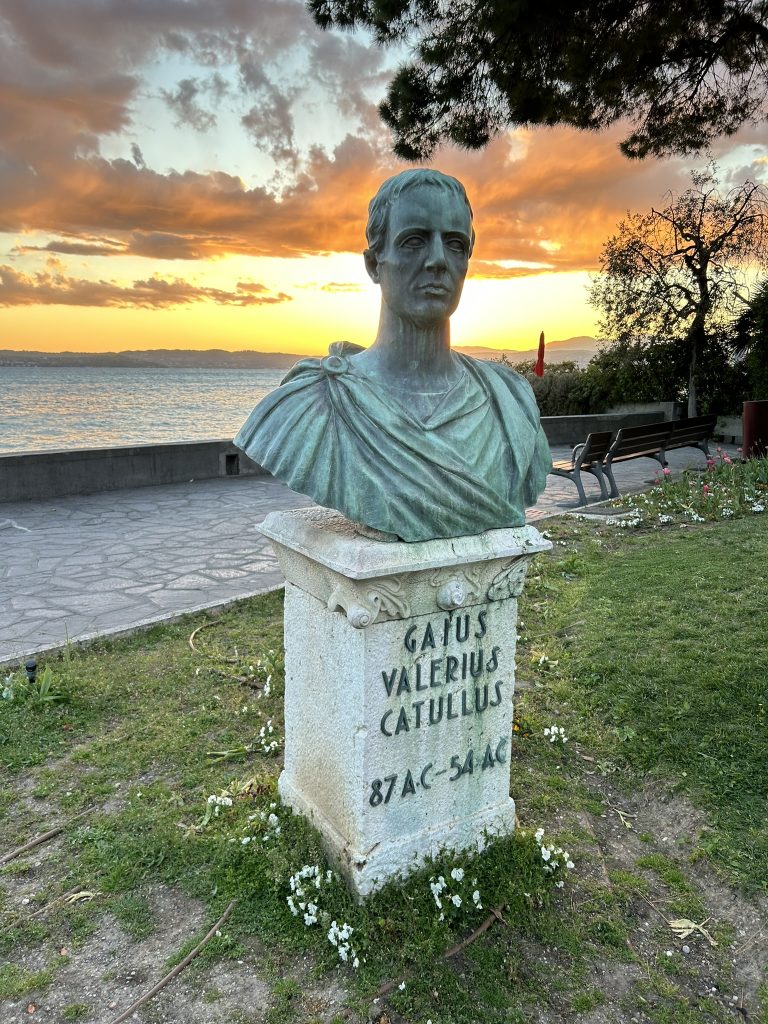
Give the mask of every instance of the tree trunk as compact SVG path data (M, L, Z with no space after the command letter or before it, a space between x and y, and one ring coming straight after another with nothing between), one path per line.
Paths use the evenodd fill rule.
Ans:
M687 413L688 417L693 417L697 416L697 399L695 377L697 357L697 347L694 339L691 349L689 364L688 397L688 404Z
M688 405L687 416L692 417L698 416L696 382L696 374L698 357L703 350L705 341L704 314L698 313L690 327L687 338L689 351L688 396Z

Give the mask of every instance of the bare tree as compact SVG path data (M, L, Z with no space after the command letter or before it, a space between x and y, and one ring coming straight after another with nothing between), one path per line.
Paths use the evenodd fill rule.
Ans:
M591 286L589 300L601 313L600 327L605 337L618 341L651 339L677 340L686 345L688 358L688 415L697 415L696 368L708 336L727 325L750 298L749 271L768 262L768 195L763 185L750 181L726 191L720 189L715 166L710 164L706 171L691 174L693 186L680 194L667 193L665 206L645 214L631 214L618 225L618 232L605 243L601 255L601 271Z

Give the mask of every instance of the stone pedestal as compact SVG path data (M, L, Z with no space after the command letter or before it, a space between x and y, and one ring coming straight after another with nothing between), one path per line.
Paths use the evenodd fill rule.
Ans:
M486 834L508 833L514 828L515 806L509 795L517 603L531 556L552 546L532 527L488 531L480 535L406 544L358 527L326 508L271 513L259 529L272 541L285 577L286 722L285 767L278 783L282 801L311 820L324 837L329 854L361 897L443 848L456 850L482 846Z

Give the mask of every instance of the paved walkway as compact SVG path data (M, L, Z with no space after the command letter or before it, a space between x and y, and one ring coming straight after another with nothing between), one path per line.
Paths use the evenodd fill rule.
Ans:
M270 511L309 505L311 501L270 478L230 477L192 483L140 488L25 503L0 504L0 664L19 662L37 652L100 635L118 633L187 612L211 607L278 587L284 581L268 543L254 528ZM546 491L527 517L533 522L577 507L577 491L570 481L550 475ZM643 489L654 479L656 463L641 458L617 466L615 472L620 491ZM704 466L704 455L694 448L670 452L669 462L675 472L689 465ZM597 482L586 476L587 496L600 496ZM553 458L568 457L568 449L554 448Z

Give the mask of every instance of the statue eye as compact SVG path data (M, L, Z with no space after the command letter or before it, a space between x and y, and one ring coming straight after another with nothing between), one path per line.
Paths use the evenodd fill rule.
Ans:
M413 234L405 237L400 243L403 248L417 248L424 245L424 240L422 236L418 234Z
M447 240L447 246L454 252L462 254L466 254L467 248L465 242L460 238L452 238Z

